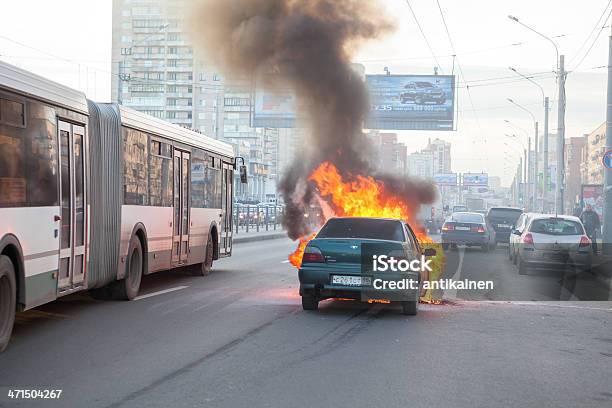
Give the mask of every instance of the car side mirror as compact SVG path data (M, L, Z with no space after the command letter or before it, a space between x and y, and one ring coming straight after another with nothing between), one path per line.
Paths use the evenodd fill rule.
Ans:
M514 229L510 232L514 235L521 235L521 232L519 230L515 229Z
M436 256L437 252L434 248L426 248L423 253L425 257L432 257Z

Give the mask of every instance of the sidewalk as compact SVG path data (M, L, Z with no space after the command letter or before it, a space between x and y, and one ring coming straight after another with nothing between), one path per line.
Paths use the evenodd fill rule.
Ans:
M279 228L276 230L270 229L269 231L261 230L258 232L252 228L248 233L241 229L237 234L234 230L233 235L233 243L236 244L253 242L267 240L275 239L279 239L287 237L286 231Z

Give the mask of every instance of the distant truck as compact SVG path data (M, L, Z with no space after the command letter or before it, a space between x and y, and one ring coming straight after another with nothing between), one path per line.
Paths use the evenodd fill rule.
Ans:
M484 199L480 198L466 198L466 206L468 207L469 211L476 212L480 211L484 211L487 209L486 202Z

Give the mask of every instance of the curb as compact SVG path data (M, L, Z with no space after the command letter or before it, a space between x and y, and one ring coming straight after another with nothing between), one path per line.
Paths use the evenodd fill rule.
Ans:
M286 231L281 232L268 234L264 234L253 236L238 236L233 239L233 244L247 243L268 240L286 238L287 236Z

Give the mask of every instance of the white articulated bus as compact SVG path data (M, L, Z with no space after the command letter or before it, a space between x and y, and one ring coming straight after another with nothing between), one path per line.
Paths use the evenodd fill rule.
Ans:
M214 260L232 254L232 224L233 182L236 159L230 145L118 105L91 103L83 94L0 61L0 352L8 345L16 311L27 310L76 291L88 290L96 298L133 299L138 293L142 276L153 272L186 266L202 275L208 274Z

